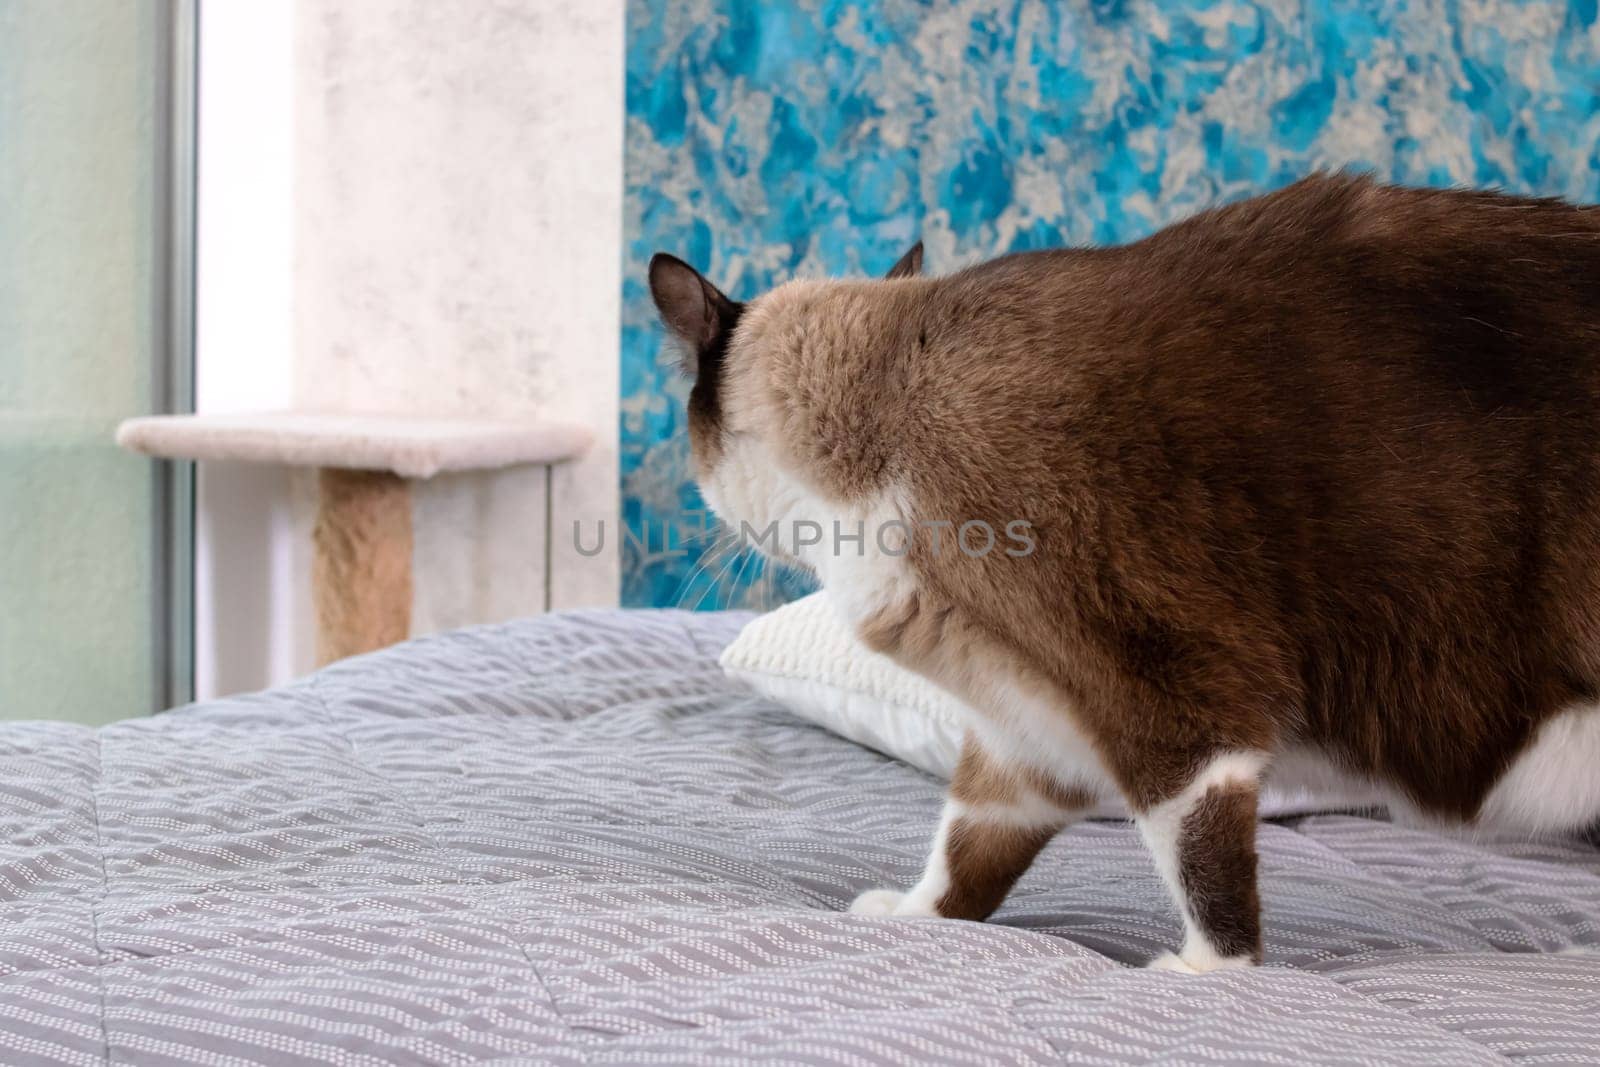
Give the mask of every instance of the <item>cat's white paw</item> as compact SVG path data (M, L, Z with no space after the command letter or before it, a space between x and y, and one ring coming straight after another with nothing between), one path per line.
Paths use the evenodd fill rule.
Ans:
M872 890L863 893L854 900L849 909L849 913L874 916L919 917L937 917L937 913L914 898L912 894L891 890Z
M904 893L892 890L871 890L858 895L849 907L849 912L855 914L882 916L893 915L895 907L906 897Z
M1190 953L1186 956L1169 952L1157 957L1145 966L1149 969L1196 975L1210 973L1216 971L1248 968L1254 966L1254 962L1247 957L1221 957L1209 952Z
M1153 959L1146 965L1147 969L1165 971L1171 971L1188 974L1196 974L1203 973L1187 963L1176 953L1167 952Z

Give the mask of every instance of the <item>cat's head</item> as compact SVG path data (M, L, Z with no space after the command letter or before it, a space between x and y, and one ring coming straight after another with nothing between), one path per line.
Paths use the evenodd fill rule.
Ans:
M681 353L680 367L692 383L687 406L689 438L695 475L706 503L723 521L736 529L746 521L757 529L792 516L785 502L799 490L784 472L781 435L786 412L774 406L774 383L783 379L798 353L836 302L830 294L869 283L794 281L745 303L734 301L687 263L659 252L649 264L649 285L660 317ZM923 251L920 241L884 276L887 281L921 274Z

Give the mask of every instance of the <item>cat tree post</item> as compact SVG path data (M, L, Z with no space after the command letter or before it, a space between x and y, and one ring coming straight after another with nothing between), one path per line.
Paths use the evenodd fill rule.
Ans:
M317 618L316 650L319 664L390 645L409 636L412 598L413 500L411 481L449 472L493 469L522 464L552 465L581 455L593 438L586 429L570 424L534 420L462 419L277 412L251 415L176 415L129 419L117 429L117 443L135 452L168 459L244 461L317 468L320 501L313 531L312 596Z
M398 642L409 635L413 586L412 569L412 507L410 482L390 472L324 468L319 471L319 502L313 533L312 590L317 622L316 642L317 660L323 664Z

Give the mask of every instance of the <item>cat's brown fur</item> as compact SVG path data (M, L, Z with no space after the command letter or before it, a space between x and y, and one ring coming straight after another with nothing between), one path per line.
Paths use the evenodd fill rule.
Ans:
M1173 879L1194 879L1200 854L1232 857L1225 875L1204 867L1212 915L1184 914L1224 957L1256 957L1252 775L1235 772L1186 790L1226 755L1311 748L1351 775L1386 784L1421 812L1468 822L1547 719L1598 698L1600 655L1600 212L1555 201L1389 187L1335 175L1202 214L1126 247L1013 255L942 278L914 277L921 258L885 282L796 282L739 306L674 260L651 264L656 301L698 364L690 417L702 481L725 480L728 448L752 448L822 511L888 507L908 517L1031 523L1037 551L973 558L915 537L894 590L854 615L863 639L1004 721L999 707L1022 698L1055 708L1089 741L1111 781L1152 824L1182 796Z

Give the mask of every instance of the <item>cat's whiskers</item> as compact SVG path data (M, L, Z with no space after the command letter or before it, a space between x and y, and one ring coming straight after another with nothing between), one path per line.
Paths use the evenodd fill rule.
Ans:
M741 554L737 541L729 541L727 544L729 549L726 560L696 601L693 610L700 610L705 600L706 595L717 593L723 580L735 563L739 561ZM713 599L713 608L717 605L717 600Z
M706 535L715 535L710 547L700 554L695 565L682 579L673 599L672 608L683 608L685 600L692 590L696 580L725 559L734 546L734 541L730 538L721 538L722 527L706 531Z

